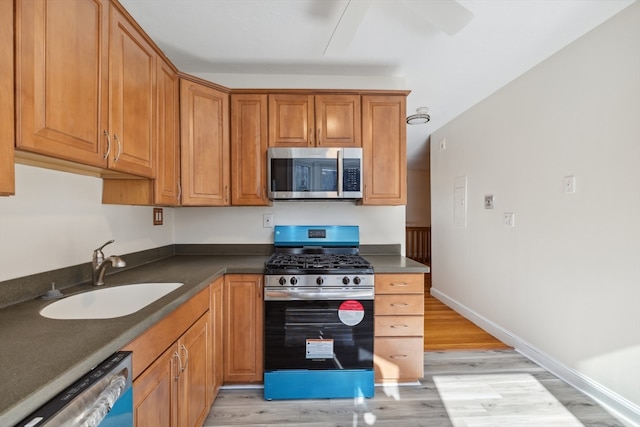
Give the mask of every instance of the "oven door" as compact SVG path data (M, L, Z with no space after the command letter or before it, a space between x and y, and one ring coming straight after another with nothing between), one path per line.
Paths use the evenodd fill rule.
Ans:
M373 369L373 300L346 300L309 300L265 301L265 371L293 369Z

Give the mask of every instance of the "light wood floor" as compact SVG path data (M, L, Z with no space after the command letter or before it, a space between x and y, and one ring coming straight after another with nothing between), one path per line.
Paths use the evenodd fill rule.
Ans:
M452 425L432 377L438 375L517 373L530 373L586 427L625 427L590 398L554 376L459 315L429 294L430 281L427 274L425 285L425 329L424 378L414 385L395 387L376 387L375 397L368 399L324 399L264 401L262 388L222 388L205 422L204 427L228 427L232 426L259 427L281 426L292 427L362 427L366 426L385 427L451 427Z
M370 399L318 399L265 401L261 388L241 389L222 388L205 422L204 427L227 427L234 426L257 427L284 426L289 427L451 427L452 425L433 379L437 375L473 375L515 373L529 373L536 379L586 427L625 427L590 398L573 388L513 350L498 350L476 351L456 351L424 352L425 376L417 385L376 387L375 396ZM552 424L546 423L538 427L545 427Z
M425 274L424 325L424 351L477 350L508 349L511 348L454 311L431 295L430 290L431 285L430 274Z

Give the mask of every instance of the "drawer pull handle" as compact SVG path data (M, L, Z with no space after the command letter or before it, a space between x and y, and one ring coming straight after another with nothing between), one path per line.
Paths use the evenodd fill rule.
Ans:
M405 303L394 303L390 305L393 307L406 307L410 305L406 303Z
M393 328L398 328L398 329L400 328L405 329L403 328L408 328L409 326L405 324L399 324L395 325L391 325L390 327Z
M405 287L409 285L409 284L405 282L402 282L398 283L391 283L391 286L398 287Z
M391 355L390 358L395 359L405 359L409 356L405 354L401 354L399 355Z

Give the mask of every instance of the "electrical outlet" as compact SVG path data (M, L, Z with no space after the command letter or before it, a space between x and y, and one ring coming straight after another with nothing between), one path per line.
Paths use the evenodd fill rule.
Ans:
M503 222L505 227L515 227L515 214L512 212L505 212L503 216Z
M271 213L267 213L263 214L263 228L273 228L273 214Z
M163 209L161 208L153 208L153 225L162 225L163 223Z

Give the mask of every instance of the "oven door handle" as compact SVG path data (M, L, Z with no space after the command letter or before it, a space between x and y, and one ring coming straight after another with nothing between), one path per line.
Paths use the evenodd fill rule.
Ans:
M273 290L269 289L265 289L264 299L274 301L301 300L336 300L353 299L374 300L374 290L360 290L356 291L352 290L346 291L342 291L336 290L320 292L302 290L291 291L279 289Z

